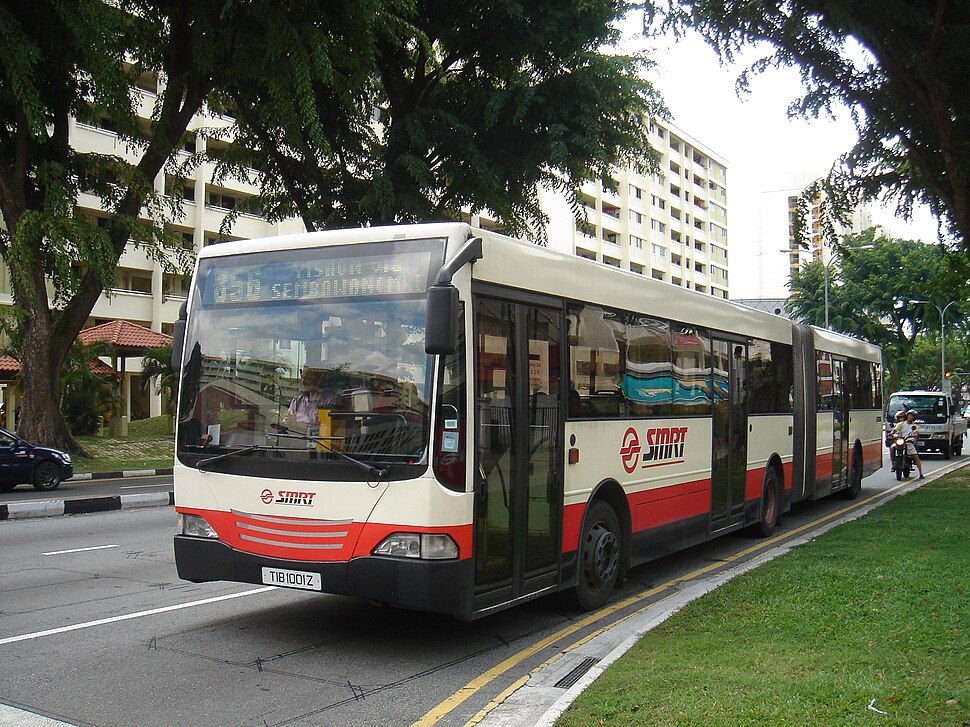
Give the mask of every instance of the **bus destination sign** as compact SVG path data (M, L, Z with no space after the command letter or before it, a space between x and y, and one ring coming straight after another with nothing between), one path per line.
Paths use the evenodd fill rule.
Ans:
M427 287L431 254L428 250L390 254L363 255L282 261L266 257L266 263L213 268L205 278L202 295L204 305L244 304L261 302L298 301L321 299L424 293Z

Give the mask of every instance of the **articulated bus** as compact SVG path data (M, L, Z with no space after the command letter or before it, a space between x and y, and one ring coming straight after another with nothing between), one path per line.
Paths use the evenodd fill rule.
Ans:
M173 363L181 371L174 487L180 529L174 540L178 572L187 581L239 581L344 595L471 620L556 591L572 589L580 607L601 607L630 568L742 527L767 536L794 503L835 494L856 497L863 477L882 466L881 353L860 341L456 222L321 232L208 246L202 250L173 348Z

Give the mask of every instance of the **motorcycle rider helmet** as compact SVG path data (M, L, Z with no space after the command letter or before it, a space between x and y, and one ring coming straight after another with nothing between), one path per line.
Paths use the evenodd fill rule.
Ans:
M914 409L911 409L906 412L906 416L912 415L914 418L918 416L918 412Z
M907 417L907 412L904 410L899 410L896 414L895 416L897 420L900 420L905 419L906 415Z

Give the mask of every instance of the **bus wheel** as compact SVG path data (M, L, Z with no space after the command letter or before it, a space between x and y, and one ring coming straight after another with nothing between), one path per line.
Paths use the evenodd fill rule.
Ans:
M620 568L620 559L621 547L619 521L612 507L602 500L596 500L590 505L580 543L579 577L575 592L578 605L585 610L595 610L605 603L616 583Z
M760 537L767 537L771 535L779 519L780 507L780 498L778 478L775 470L769 468L766 472L764 480L760 507L761 517L754 527L754 533Z
M862 488L862 465L860 456L855 455L853 465L850 474L850 478L848 487L842 491L841 495L843 499L852 500L858 496Z

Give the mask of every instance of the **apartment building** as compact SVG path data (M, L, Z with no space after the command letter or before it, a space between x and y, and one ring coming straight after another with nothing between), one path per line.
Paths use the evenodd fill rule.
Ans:
M825 234L823 229L824 197L820 194L815 196L808 205L805 226L800 240L796 237L795 223L799 199L803 191L786 194L787 208L788 232L787 249L781 247L780 252L786 252L788 256L788 281L792 274L815 260L820 260L825 266L831 262L832 256L831 241ZM846 225L835 224L835 232L840 237L849 234L857 234L873 226L871 209L864 205L854 209Z
M568 205L561 196L546 194L542 205L550 217L549 246L585 258L720 298L728 298L727 161L677 127L665 121L654 120L649 123L650 141L661 156L660 173L645 176L632 169L618 169L615 173L616 191L609 191L596 184L586 184L581 191L585 224L577 224Z

